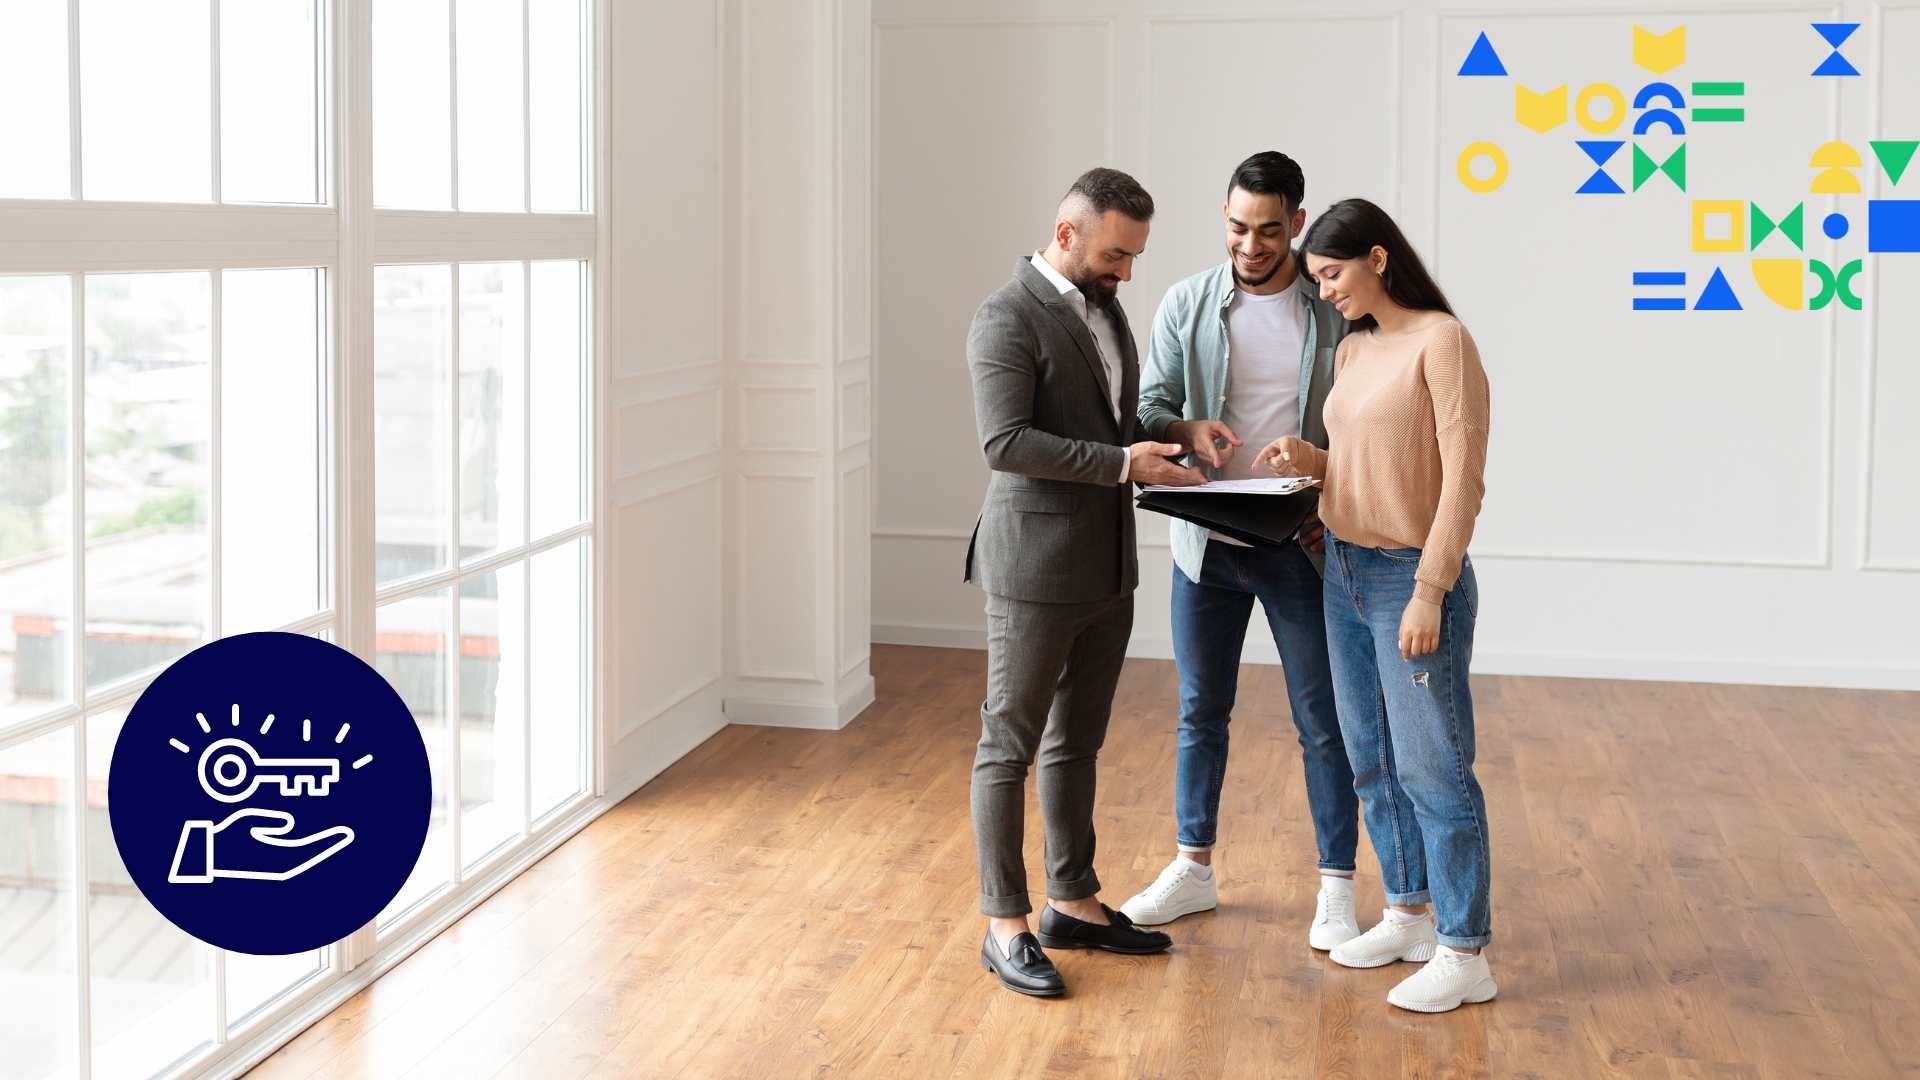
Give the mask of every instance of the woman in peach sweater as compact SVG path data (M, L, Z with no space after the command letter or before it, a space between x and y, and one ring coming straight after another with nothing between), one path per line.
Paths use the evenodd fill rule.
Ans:
M1324 606L1337 711L1369 834L1383 870L1388 906L1379 925L1331 952L1336 963L1371 968L1406 959L1428 963L1389 992L1389 1003L1420 1012L1439 1012L1492 998L1497 990L1482 948L1490 940L1488 824L1482 792L1473 772L1475 734L1468 671L1479 597L1467 548L1481 504L1489 415L1489 387L1474 343L1394 221L1370 201L1349 198L1322 212L1303 240L1306 268L1351 326L1335 357L1335 384L1325 403L1328 451L1288 436L1269 444L1256 459L1280 473L1320 476L1325 484L1318 510L1327 530Z

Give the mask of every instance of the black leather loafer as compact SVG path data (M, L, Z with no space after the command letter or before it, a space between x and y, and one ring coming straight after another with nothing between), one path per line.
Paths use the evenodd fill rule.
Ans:
M1001 985L1008 989L1031 996L1047 997L1064 994L1066 986L1058 970L1045 954L1032 933L1020 933L1009 942L1010 955L1004 955L989 930L981 949L981 967L997 975Z
M1165 933L1139 928L1124 914L1102 904L1102 909L1110 921L1109 925L1092 924L1063 914L1049 905L1044 907L1039 919L1039 942L1048 948L1094 948L1122 954L1150 954L1164 951L1172 945L1171 938Z

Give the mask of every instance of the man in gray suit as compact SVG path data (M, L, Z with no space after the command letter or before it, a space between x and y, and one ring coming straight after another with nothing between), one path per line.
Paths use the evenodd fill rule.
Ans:
M1201 473L1166 460L1186 448L1144 440L1137 418L1138 364L1132 333L1115 296L1146 243L1154 203L1133 177L1111 169L1093 169L1076 180L1058 209L1053 238L1044 250L1017 262L1012 280L985 300L974 315L967 346L979 437L992 476L967 557L966 577L988 593L988 677L970 797L981 881L981 910L990 920L980 960L1007 988L1040 997L1063 993L1065 983L1040 946L1152 954L1171 945L1166 934L1142 930L1098 900L1093 820L1096 762L1130 631L1138 578L1131 483L1204 483ZM1045 838L1047 904L1034 939L1022 852L1025 777L1036 759Z

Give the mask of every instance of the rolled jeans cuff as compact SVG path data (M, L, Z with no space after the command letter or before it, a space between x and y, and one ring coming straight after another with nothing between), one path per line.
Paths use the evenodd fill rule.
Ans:
M1397 906L1410 906L1430 903L1430 893L1427 889L1415 892L1407 893L1387 893L1385 897L1387 904Z
M1056 881L1049 879L1046 884L1047 895L1050 899L1065 900L1076 900L1089 898L1097 895L1100 890L1100 884L1096 875L1090 871L1085 877L1076 881L1068 882Z
M1484 934L1462 937L1440 934L1436 934L1436 939L1439 944L1458 949L1480 948L1488 944L1491 938L1491 934Z
M1181 840L1176 840L1176 849L1181 852L1194 853L1210 852L1214 846L1213 842L1203 843L1192 843Z
M1353 874L1357 872L1357 867L1352 861L1344 864L1322 861L1317 865L1321 871L1335 871L1347 874Z
M1032 906L1028 895L1023 892L1006 896L992 896L982 893L980 900L980 909L982 914L988 917L1017 918L1031 913Z

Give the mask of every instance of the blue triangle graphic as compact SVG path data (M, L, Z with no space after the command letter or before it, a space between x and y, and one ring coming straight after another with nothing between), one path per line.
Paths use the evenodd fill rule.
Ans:
M1859 27L1861 23L1821 23L1817 22L1810 25L1834 48L1838 49Z
M1812 72L1812 76L1858 76L1862 73L1837 51L1830 54L1826 60Z
M1743 309L1722 270L1716 268L1709 282L1693 306L1694 311L1738 311Z
M1457 73L1458 76L1508 76L1508 71L1492 46L1485 32L1481 32L1466 57Z
M1617 151L1625 144L1621 140L1576 140L1576 144L1586 153L1596 166L1604 166Z
M1624 194L1625 192L1613 178L1603 170L1596 170L1581 187L1576 190L1575 194Z

